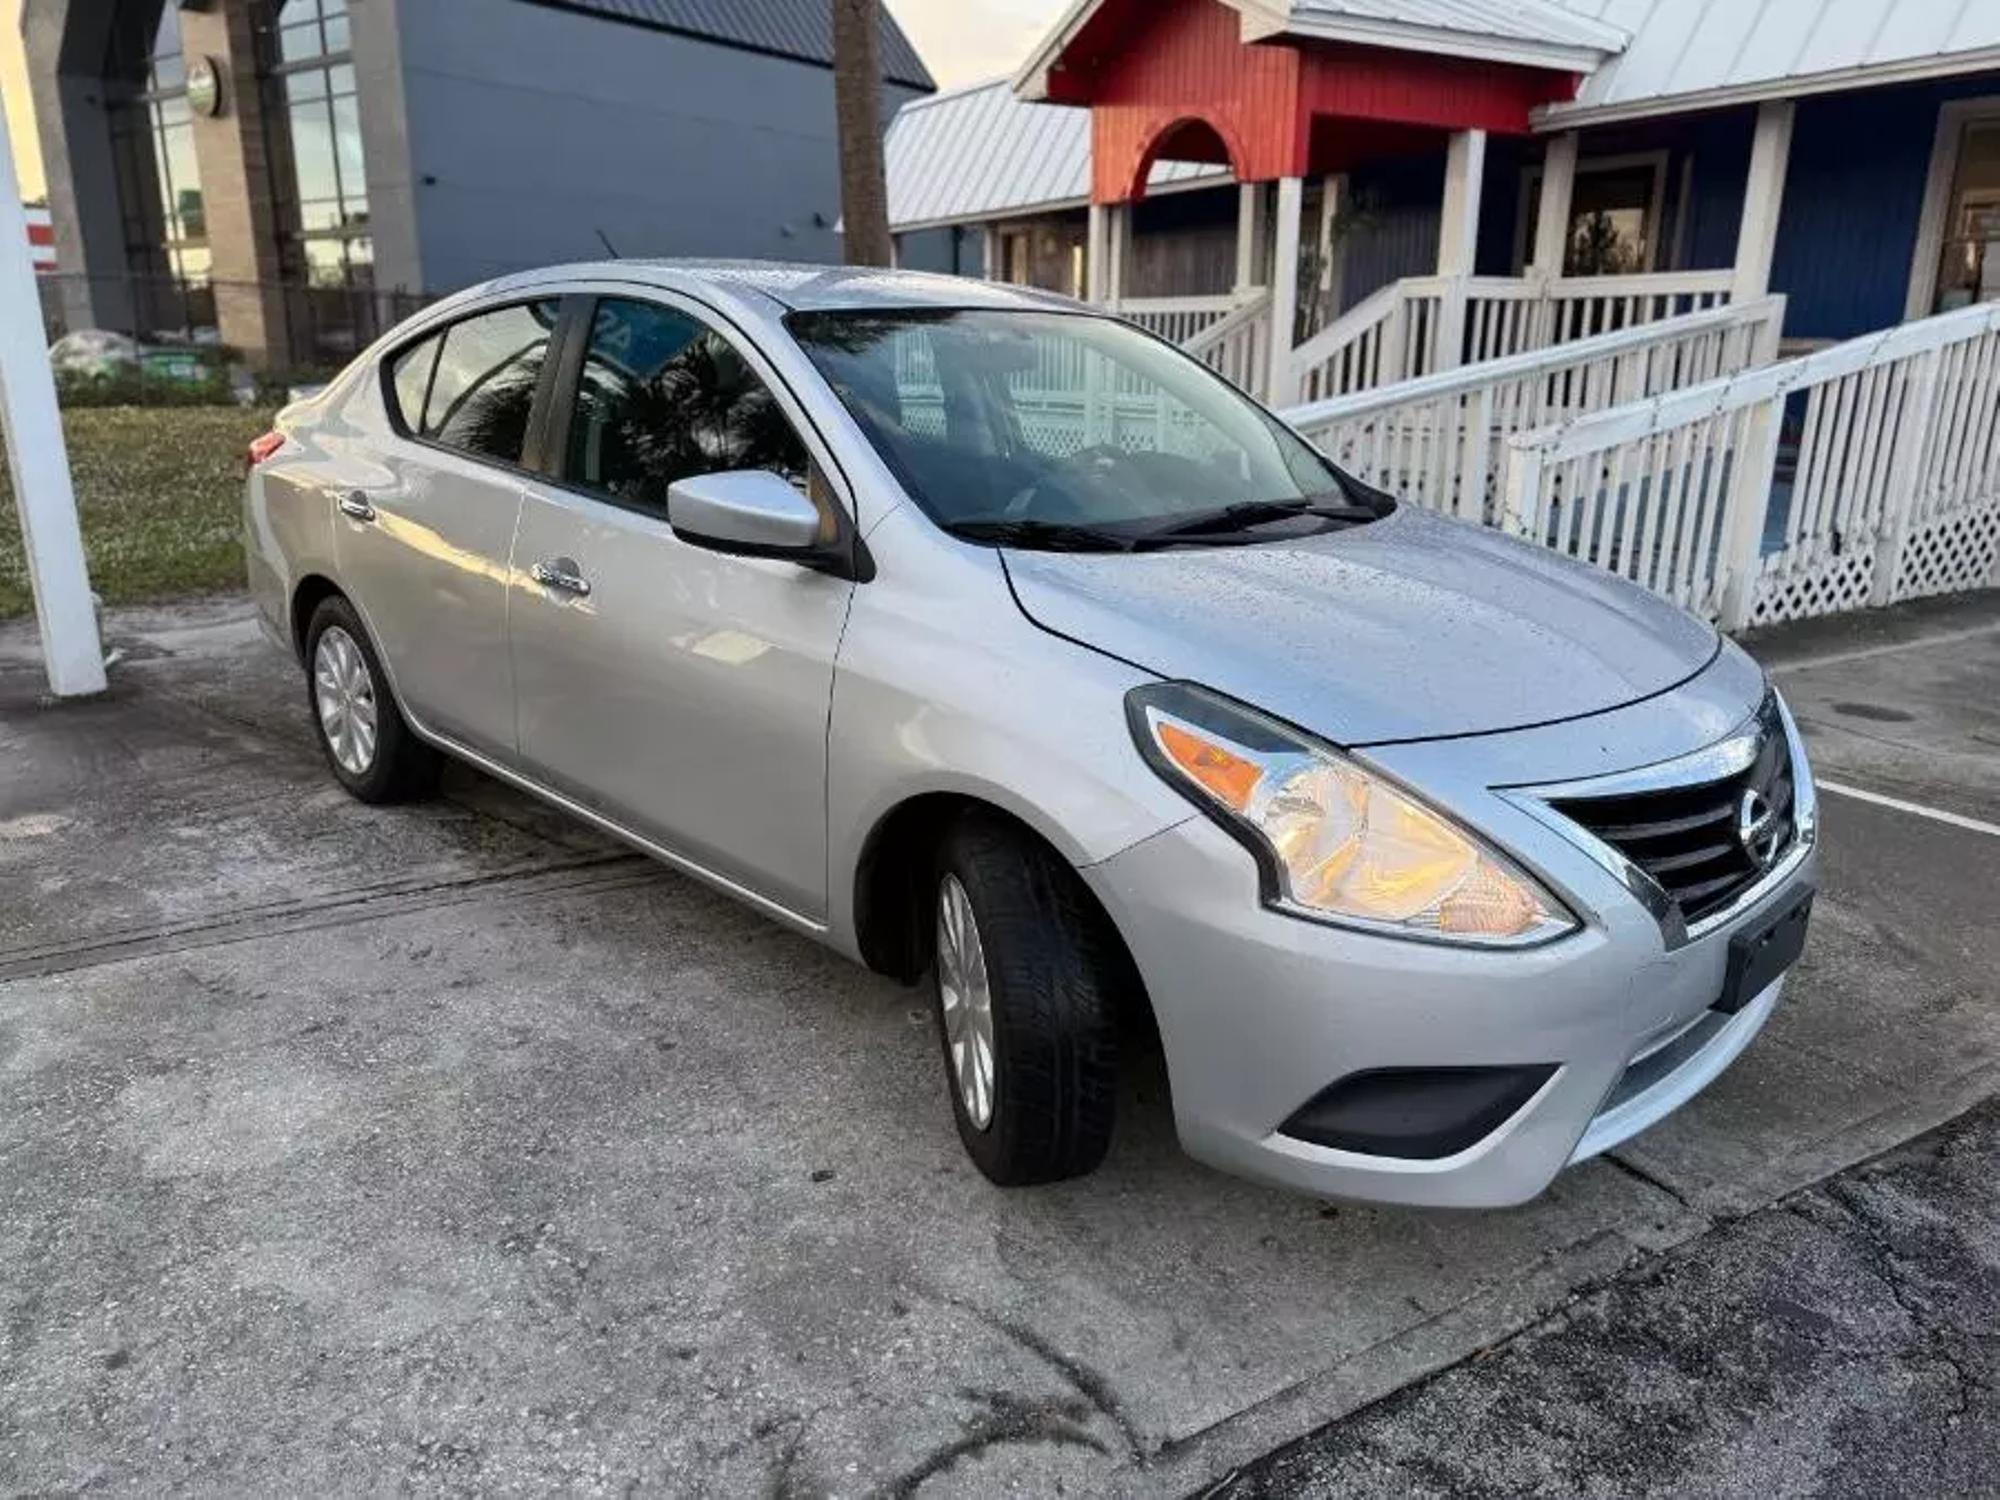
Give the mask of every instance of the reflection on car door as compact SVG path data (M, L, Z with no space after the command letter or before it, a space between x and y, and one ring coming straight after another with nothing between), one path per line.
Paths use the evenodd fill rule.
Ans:
M783 561L726 556L681 542L666 523L666 487L687 474L770 468L809 488L823 508L835 504L775 390L736 346L689 313L653 302L603 298L595 307L573 401L551 427L553 481L529 484L519 523L510 618L520 756L529 773L672 851L805 917L826 911L825 745L833 667L852 584Z
M390 398L403 435L384 447L389 482L338 495L337 556L341 576L377 640L406 706L425 727L491 755L509 758L514 750L513 694L506 639L506 586L530 418L559 308L555 300L502 307L464 319L398 353L391 361Z

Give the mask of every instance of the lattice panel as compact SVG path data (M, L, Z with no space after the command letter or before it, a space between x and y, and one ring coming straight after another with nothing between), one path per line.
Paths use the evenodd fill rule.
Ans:
M1991 501L1944 516L1933 518L1914 527L1907 540L1897 570L1892 601L1994 585L2000 573L2000 501Z
M1865 545L1803 564L1789 554L1770 559L1755 590L1750 624L1762 625L1862 608L1868 606L1875 569L1875 549Z

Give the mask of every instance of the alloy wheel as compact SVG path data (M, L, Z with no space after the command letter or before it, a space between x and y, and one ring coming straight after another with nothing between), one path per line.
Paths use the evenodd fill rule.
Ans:
M955 875L946 873L940 881L937 922L938 983L947 1047L956 1084L968 1119L977 1130L986 1130L992 1121L995 1098L995 1037L991 992L981 938L968 894Z
M314 654L314 693L323 735L337 765L352 776L364 776L374 762L378 739L378 707L375 687L367 661L353 637L344 628L334 624L321 631Z

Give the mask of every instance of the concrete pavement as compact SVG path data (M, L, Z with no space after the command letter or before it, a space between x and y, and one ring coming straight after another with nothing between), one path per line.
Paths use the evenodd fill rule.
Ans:
M1004 1194L977 1177L954 1138L921 995L871 976L471 773L453 773L439 802L377 812L340 794L311 746L297 667L263 646L237 603L113 617L126 659L106 700L45 708L22 633L0 638L0 1489L182 1485L199 1490L643 1486L815 1493L1191 1489L1540 1319L1572 1294L1950 1117L2000 1082L1999 939L1987 908L2000 876L2000 839L1854 799L1828 798L1827 887L1806 961L1765 1038L1689 1110L1517 1212L1468 1217L1329 1206L1232 1182L1179 1156L1156 1067L1130 1080L1112 1157L1095 1177L1057 1188ZM1824 776L2000 822L2000 602L1985 599L1771 642Z

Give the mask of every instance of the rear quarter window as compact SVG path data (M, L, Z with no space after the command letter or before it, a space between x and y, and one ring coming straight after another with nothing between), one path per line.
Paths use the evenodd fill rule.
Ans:
M438 333L403 350L392 360L390 388L396 413L407 432L418 433L423 430L424 408L443 335Z

